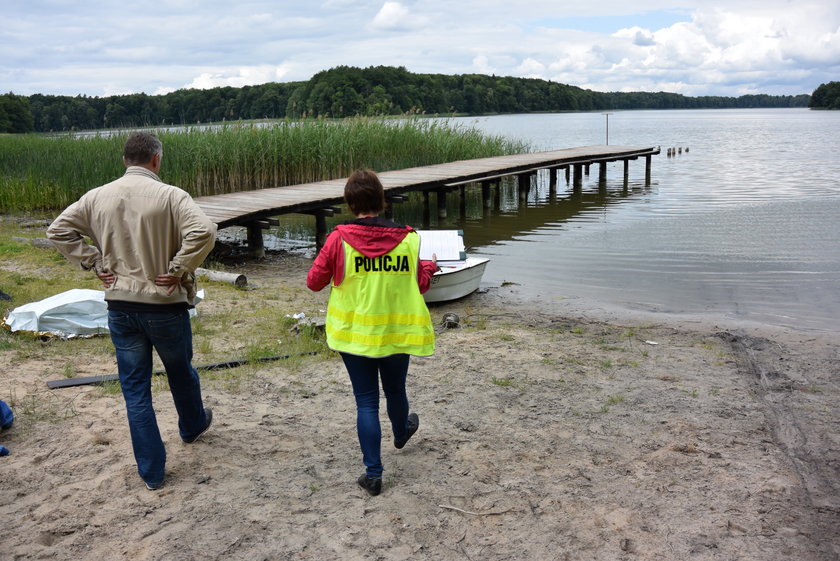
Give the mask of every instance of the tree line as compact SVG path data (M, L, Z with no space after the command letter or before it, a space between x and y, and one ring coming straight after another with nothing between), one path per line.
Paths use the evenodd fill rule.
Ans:
M822 84L812 93L808 106L813 109L821 109L840 110L840 82L834 81Z
M582 111L634 109L752 108L757 107L807 107L811 98L808 94L793 96L748 95L737 97L711 96L692 97L666 92L598 92L542 79L488 76L479 74L452 75L411 73L403 67L382 66L363 68L340 66L316 74L308 81L206 89L184 89L162 95L135 94L103 97L43 95L19 96L10 93L0 97L0 132L43 132L168 125L185 125L211 122L283 118L372 116L414 114L458 114L475 115L505 113Z

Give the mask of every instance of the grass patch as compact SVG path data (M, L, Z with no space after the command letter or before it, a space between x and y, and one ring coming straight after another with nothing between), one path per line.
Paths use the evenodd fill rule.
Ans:
M32 392L19 398L13 388L8 403L15 413L15 423L24 425L39 422L56 422L77 416L77 413L73 399L67 399L60 394L49 390L36 389Z
M241 381L249 379L256 373L270 369L293 373L312 360L332 360L335 355L327 349L323 332L309 327L294 330L295 320L284 316L301 310L296 308L307 290L305 286L283 286L281 290L241 290L230 284L206 281L201 284L211 298L197 306L198 315L193 320L194 366L244 359L254 362L242 367L200 372L203 380L219 383L237 391ZM55 251L12 241L13 236L33 237L33 232L21 225L27 220L19 217L0 216L0 285L13 301L0 300L4 318L16 307L40 300L72 288L102 289L93 273L78 270ZM101 364L105 370L96 374L116 374L113 345L108 335L66 340L39 337L33 334L0 329L0 352L4 352L7 362L44 361L44 378L54 379L73 378L86 374L84 365ZM51 404L43 398L22 404L32 419L60 418L73 413L57 411L61 403ZM119 382L108 382L99 388L102 395L120 394ZM165 376L155 376L154 391L168 391ZM290 354L290 359L257 363L260 358ZM159 359L154 355L154 370L163 369ZM274 296L282 292L282 299Z

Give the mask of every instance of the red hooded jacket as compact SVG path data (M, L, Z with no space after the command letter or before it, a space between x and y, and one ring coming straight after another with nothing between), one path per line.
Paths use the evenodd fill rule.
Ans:
M374 258L390 252L413 230L410 226L403 226L381 217L359 218L353 222L339 225L331 232L309 271L307 277L307 287L314 291L320 291L334 278L334 285L340 285L343 280L345 268L343 240L367 257ZM433 275L437 268L433 261L420 260L417 272L417 277L420 293L424 293L428 290Z

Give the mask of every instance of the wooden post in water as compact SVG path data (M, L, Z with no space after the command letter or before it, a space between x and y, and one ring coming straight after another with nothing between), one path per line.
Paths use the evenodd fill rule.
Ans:
M386 208L383 214L385 218L393 220L393 209L396 204L404 203L408 200L408 196L401 194L394 195L390 195L385 198L387 203Z
M521 174L517 176L518 184L518 195L520 203L528 202L527 201L530 189L531 179L530 175L526 174Z
M445 219L447 216L447 207L446 202L447 196L447 191L444 189L436 189L437 197L437 214L439 219Z
M626 189L629 183L629 161L630 160L627 159L623 160L623 180L624 188Z
M571 166L566 166L564 167L565 171L565 177L567 186L570 182Z
M263 229L267 228L267 223L258 221L250 222L245 225L247 230L247 238L248 254L252 257L259 258L263 258L265 254L264 242L262 234Z
M492 208L491 187L491 181L482 181L481 183L483 208Z
M314 215L316 224L315 225L316 252L320 251L326 241L327 233L326 218L341 213L341 207L328 207L313 210L304 213Z
M550 168L549 173L549 195L556 193L557 182L558 170L557 168Z
M646 155L645 158L646 165L645 180L646 186L649 186L651 182L651 155Z
M326 213L320 212L315 212L316 228L316 250L319 251L323 246L326 240L327 233L326 220Z
M607 162L599 162L599 187L602 188L606 187L607 177Z
M465 221L466 217L466 185L461 185L459 191L460 189L459 210L460 218Z
M573 183L573 189L577 190L581 189L582 185L582 172L583 164L574 164Z

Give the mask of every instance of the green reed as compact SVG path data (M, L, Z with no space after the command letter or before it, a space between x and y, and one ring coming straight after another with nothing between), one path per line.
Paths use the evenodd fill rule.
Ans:
M310 120L228 124L216 127L192 127L171 131L155 130L164 145L162 180L185 189L194 196L201 196L310 182L345 177L358 168L367 168L383 171L468 159L526 152L530 146L498 136L488 136L473 128L442 121L419 118L397 119L354 118L342 120ZM62 209L90 189L123 175L121 152L127 133L86 137L33 135L0 135L0 212Z

